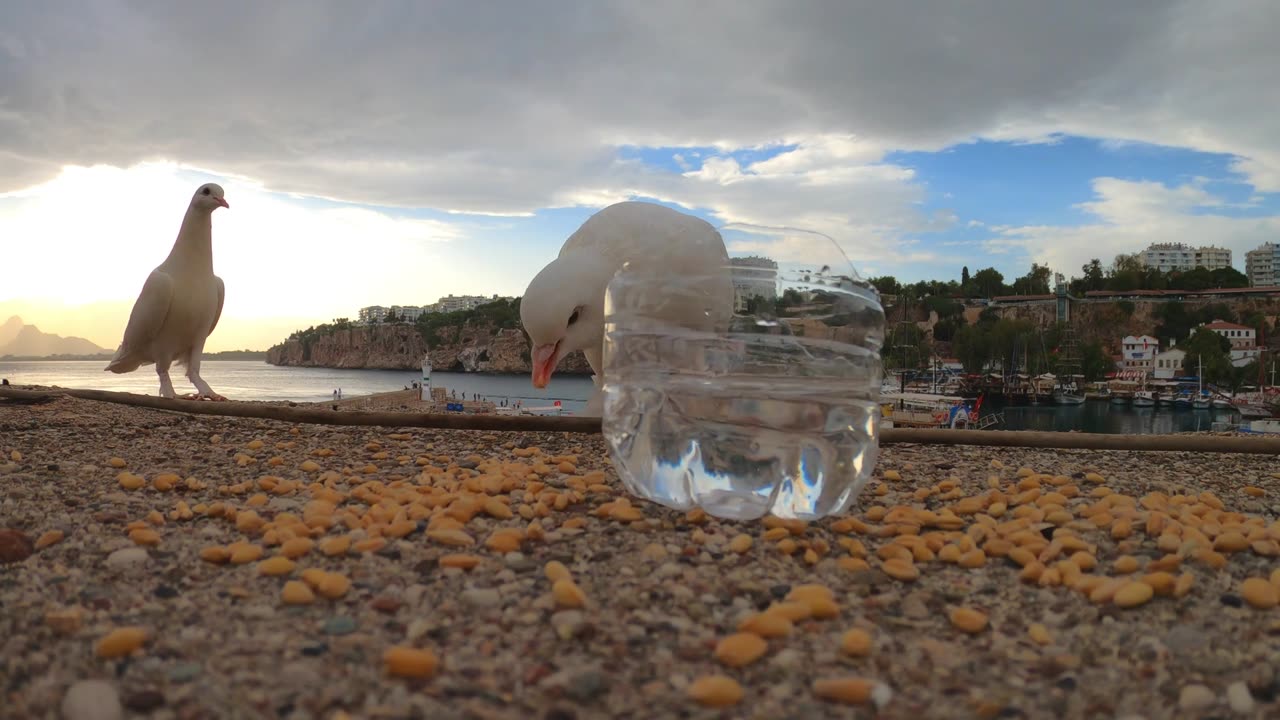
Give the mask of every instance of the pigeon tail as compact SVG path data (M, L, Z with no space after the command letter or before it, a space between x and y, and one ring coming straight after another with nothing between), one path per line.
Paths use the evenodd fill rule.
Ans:
M117 352L104 371L122 374L131 372L139 368L144 362L142 359L124 351L123 346Z

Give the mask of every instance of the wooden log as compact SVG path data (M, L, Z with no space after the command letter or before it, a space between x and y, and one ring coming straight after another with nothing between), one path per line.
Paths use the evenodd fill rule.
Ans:
M183 413L273 420L294 423L346 426L410 427L450 430L472 430L496 432L562 432L584 434L600 434L600 418L552 416L510 416L475 414L430 414L406 412L337 412L328 409L291 407L258 403L193 401L88 389L26 390L0 386L0 398L34 400L62 395L83 399ZM884 445L904 444L953 445L1047 449L1077 449L1150 452L1193 452L1280 455L1280 438L1182 434L1172 435L1132 435L1088 433L943 429L887 428L880 432L880 443Z

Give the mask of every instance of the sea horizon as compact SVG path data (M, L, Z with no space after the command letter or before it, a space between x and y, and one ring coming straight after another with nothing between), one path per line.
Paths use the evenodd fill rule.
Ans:
M332 391L341 389L344 399L404 389L421 380L421 370L325 368L274 365L258 360L205 360L201 366L201 375L215 391L233 400L319 402L333 399ZM534 389L527 374L501 373L464 373L432 371L432 384L468 397L475 394L495 402L522 403L526 406L547 406L559 399L565 411L576 412L584 409L592 388L592 381L588 376L556 375L545 390ZM145 366L131 373L121 375L105 372L104 361L61 360L9 361L0 359L0 376L14 385L40 385L158 395L159 382L152 366ZM194 391L180 367L173 367L170 374L179 395Z

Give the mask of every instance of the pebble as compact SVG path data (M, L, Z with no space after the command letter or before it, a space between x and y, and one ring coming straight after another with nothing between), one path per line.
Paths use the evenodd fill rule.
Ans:
M1243 682L1237 681L1228 686L1226 693L1228 702L1232 710L1237 713L1246 714L1253 712L1255 706L1255 702L1247 685Z
M472 588L464 591L461 595L463 603L472 607L481 608L491 608L498 607L501 603L501 595L496 589L488 588Z
M169 680L174 683L183 683L191 681L200 675L202 671L202 666L198 663L192 662L176 664L169 668L166 675Z
M903 615L908 618L918 620L926 619L932 615L926 603L925 598L921 593L913 593L906 596L901 603L900 608Z
M327 620L323 627L324 634L331 635L344 635L352 633L357 629L357 624L354 618L346 616L336 616Z
M131 711L142 713L148 713L163 705L165 701L164 695L158 691L153 689L146 689L129 694L124 701L124 705Z
M1212 690L1203 684L1191 684L1183 687L1180 692L1179 699L1179 707L1185 710L1192 711L1202 710L1212 705L1216 698Z
M125 714L117 692L113 685L103 680L82 680L72 685L65 693L61 706L63 720L121 720Z
M579 702L584 702L594 699L608 688L606 676L596 668L575 672L571 674L565 687L566 694L571 698Z
M536 567L537 564L519 551L507 553L502 559L506 567L517 572L526 572Z
M6 564L20 562L24 560L34 552L34 544L29 537L20 531L11 529L0 530L0 564Z
M571 639L580 633L586 626L585 614L581 610L572 609L556 612L551 617L551 623L557 634L563 640Z
M115 569L123 569L141 565L149 560L149 553L145 548L133 546L120 549L110 553L105 562L108 567Z

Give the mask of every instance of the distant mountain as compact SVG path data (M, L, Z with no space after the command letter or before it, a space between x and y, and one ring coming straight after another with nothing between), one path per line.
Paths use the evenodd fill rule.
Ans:
M0 357L8 356L41 358L53 356L110 354L110 350L101 347L85 339L77 337L64 337L40 331L37 326L24 324L16 315L0 326Z
M25 325L19 316L12 316L2 325L0 325L0 347L3 347L13 340Z

